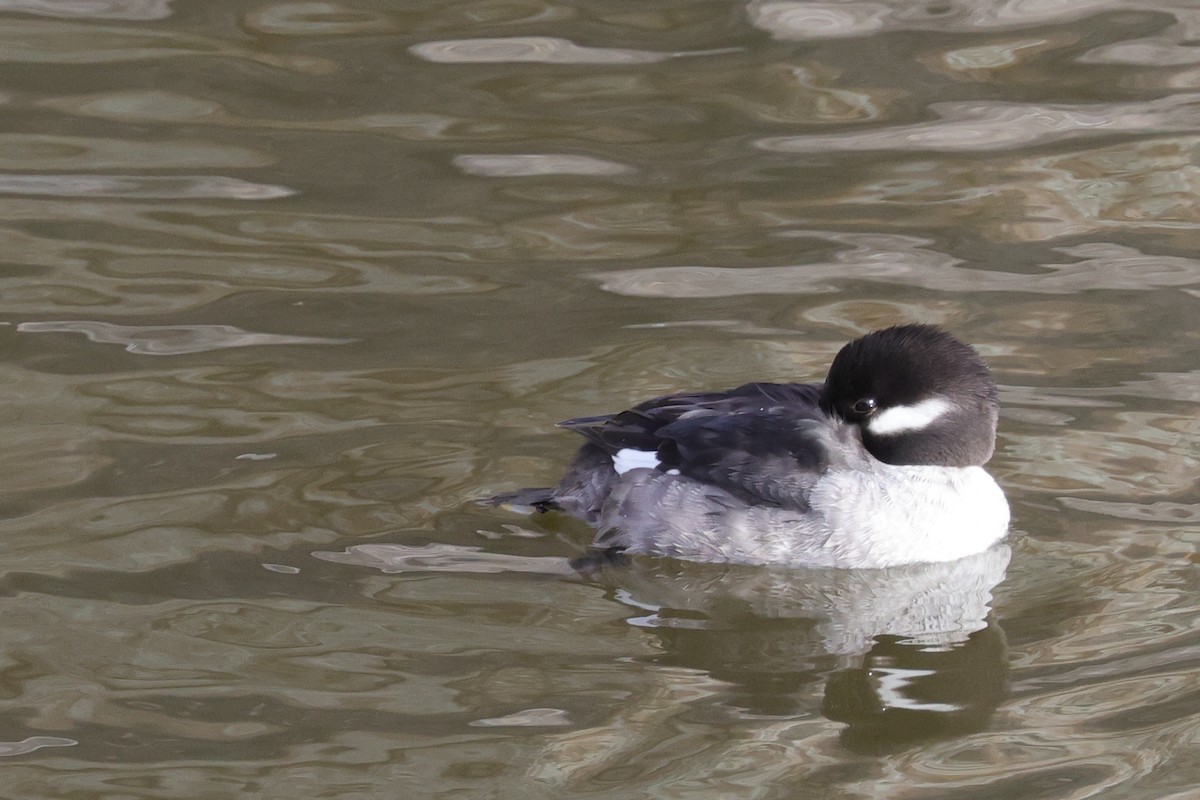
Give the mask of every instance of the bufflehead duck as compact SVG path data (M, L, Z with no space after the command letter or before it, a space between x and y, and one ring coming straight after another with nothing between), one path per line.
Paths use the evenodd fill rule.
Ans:
M698 561L842 568L879 568L911 563L950 561L983 551L1005 536L1010 514L1003 492L982 466L993 454L998 417L998 389L977 352L940 329L924 325L903 325L873 332L842 347L822 384L749 383L726 392L669 395L649 400L618 414L572 419L560 424L587 438L558 486L497 497L492 501L563 511L598 528L594 547Z

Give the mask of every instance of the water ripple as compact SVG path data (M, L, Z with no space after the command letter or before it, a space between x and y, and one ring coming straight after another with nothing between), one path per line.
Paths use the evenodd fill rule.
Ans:
M66 747L78 745L78 741L68 738L52 736L30 736L20 741L8 742L0 742L0 757L24 755L46 747Z
M739 267L677 266L603 272L592 274L605 290L626 296L687 298L700 297L723 297L747 294L833 293L845 281L865 281L912 286L944 292L1019 292L1039 294L1067 294L1104 289L1133 291L1200 285L1200 259L1147 255L1127 246L1097 242L1055 249L1073 260L1068 263L1042 263L1045 273L1032 275L966 268L961 260L927 248L933 242L915 237L884 234L807 233L803 236L820 237L848 247L827 262L775 267Z
M1118 518L1147 522L1159 522L1179 525L1200 523L1200 503L1182 503L1163 501L1143 503L1103 501L1076 497L1063 497L1058 500L1067 508Z
M872 151L919 151L982 152L1040 145L1059 141L1134 132L1140 136L1193 131L1200 125L1200 94L1181 94L1143 103L1113 103L1084 105L995 103L989 102L934 103L928 107L941 118L932 122L873 128L868 131L759 138L755 143L760 148L776 152L805 153Z
M281 2L254 11L244 18L245 27L264 34L297 36L385 34L394 31L397 25L386 15L331 2Z
M98 19L151 20L165 19L171 15L170 5L173 0L0 0L0 12L14 12L49 17Z
M232 40L132 26L103 25L43 20L6 20L0 28L0 63L72 65L95 65L134 61L159 61L182 57L206 56L245 60L308 75L323 74L336 70L336 65L322 58L306 55L277 55L260 48L244 48Z
M1200 137L1178 135L1126 141L1100 147L1091 146L1043 154L1015 152L983 159L946 159L876 165L869 180L845 189L835 200L837 217L855 216L873 220L885 216L894 225L977 226L988 236L1021 241L1044 241L1060 237L1088 235L1107 230L1139 231L1151 226L1167 232L1185 232L1200 224L1200 211L1193 199L1200 191L1200 172L1193 155L1200 142Z
M487 718L475 720L469 723L472 727L556 727L569 726L573 724L566 710L553 708L530 708L500 717Z
M89 170L106 169L135 169L140 170L174 168L239 168L268 166L275 160L263 151L248 147L223 145L204 141L141 141L92 137L56 136L46 134L0 133L0 168L24 170L58 170L81 166Z
M656 63L683 56L696 56L732 52L737 49L679 52L663 52L618 48L580 46L564 38L528 36L524 37L462 39L427 42L411 46L409 50L414 56L436 63L547 63L570 64L641 64Z
M1176 24L1164 27L1154 35L1133 39L1127 39L1093 48L1078 59L1082 64L1109 64L1156 67L1193 65L1200 62L1200 52L1194 44L1200 35L1200 8L1187 0L1178 0L1174 3L1164 2L1148 4L1136 3L1138 10L1148 10L1171 14L1176 18Z
M477 108L463 115L428 110L400 111L372 111L355 115L288 118L249 115L238 112L210 99L157 89L116 91L46 98L38 106L77 116L131 122L183 122L217 126L245 131L253 129L360 134L368 132L411 141L444 140L457 142L476 141L510 141L526 136L526 123L496 113L488 114ZM537 122L538 132L545 137L559 131L563 136L611 143L614 137L627 141L641 136L631 131L618 135L613 127L583 127L567 118L546 118ZM844 121L854 121L875 116L858 107L871 102L853 93L813 88L822 102L821 117ZM753 102L737 93L730 102ZM586 91L590 97L596 94L595 86ZM792 114L787 118L794 121L798 115Z
M129 353L160 356L196 353L229 348L268 345L332 345L349 343L353 340L249 332L229 325L129 326L87 320L65 320L59 321L25 322L16 326L19 332L42 333L70 332L84 334L88 340L97 343L122 344Z
M1196 20L1196 8L1185 0L1150 2L1138 0L1001 0L993 2L974 0L951 0L935 3L913 3L908 0L880 0L829 2L800 2L796 0L753 0L748 7L750 22L776 38L786 40L813 40L864 36L891 31L933 31L971 33L992 30L1007 30L1052 24L1060 24L1115 11L1155 12L1174 16L1182 20Z
M155 199L220 199L257 200L281 198L296 194L295 190L282 186L262 184L221 176L125 176L80 174L60 175L0 174L0 194L63 197L93 197Z
M564 154L467 155L454 156L453 164L469 174L492 177L506 177L552 175L576 175L609 176L634 174L635 170L629 166L615 162L587 156Z
M1118 388L1109 391L1113 394L1121 394L1158 399L1173 400L1200 404L1200 370L1177 373L1147 373L1145 380L1125 382Z
M363 544L349 547L343 552L316 551L311 555L323 561L375 568L385 573L437 572L492 574L511 572L566 576L578 575L565 559L549 557L527 557L485 552L482 547L433 544L421 546L410 546L395 544Z

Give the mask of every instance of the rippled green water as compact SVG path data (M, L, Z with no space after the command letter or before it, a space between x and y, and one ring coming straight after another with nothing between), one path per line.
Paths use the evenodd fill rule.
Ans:
M0 4L0 393L6 413L0 427L2 796L23 798L412 797L1190 799L1200 783L1196 544L1200 536L1200 165L1200 9L1187 0L987 0L836 2L185 2L181 0L25 0ZM565 562L583 552L591 532L561 519L532 519L471 503L494 492L553 481L576 443L552 423L672 390L820 377L839 345L872 327L907 321L938 322L979 347L998 374L1005 409L994 471L1016 516L1008 546L957 564L863 573L777 571L643 560L575 577Z

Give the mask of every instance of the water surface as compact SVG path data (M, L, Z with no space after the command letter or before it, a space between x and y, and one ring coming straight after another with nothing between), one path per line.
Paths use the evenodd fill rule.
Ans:
M1200 9L1185 0L653 3L444 2L0 2L0 244L0 364L4 631L0 686L7 701L0 794L23 798L304 797L1079 798L1184 800L1200 782L1196 546L1200 533L1200 204ZM958 564L864 573L786 571L645 560L574 574L591 532L569 521L475 506L477 497L554 480L576 443L552 423L677 389L729 387L748 380L818 380L841 344L872 328L911 320L944 325L981 349L1001 382L1004 415L993 470L1015 510L1008 544Z

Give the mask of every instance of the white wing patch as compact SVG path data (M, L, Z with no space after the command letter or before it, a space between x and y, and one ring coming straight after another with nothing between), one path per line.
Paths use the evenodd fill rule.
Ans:
M633 469L643 468L654 469L660 466L657 452L640 450L629 448L621 448L612 457L614 471L620 475Z
M901 405L886 409L870 420L866 427L873 435L882 436L921 430L927 427L952 407L948 401L938 396L910 405Z

